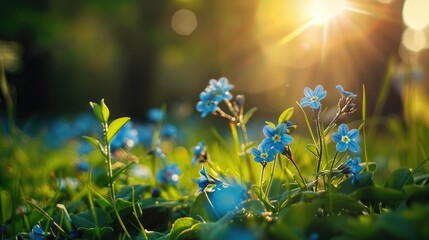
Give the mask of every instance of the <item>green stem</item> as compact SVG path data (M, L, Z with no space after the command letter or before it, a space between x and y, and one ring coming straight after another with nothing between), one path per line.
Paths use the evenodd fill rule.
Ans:
M113 172L112 167L111 154L110 143L108 140L107 136L108 128L108 124L104 122L103 127L104 136L106 147L106 156L108 172L108 176L110 195L114 202L115 200L115 195L113 177Z
M317 134L319 138L319 153L317 167L316 172L315 191L316 192L317 192L318 186L319 174L322 157L323 149L322 143L323 139L322 140L322 135L320 127L320 108L316 110L315 109L315 114L316 128Z
M329 189L332 184L333 179L332 176L332 170L336 161L336 159L338 155L339 152L337 150L332 161L331 168L330 166L328 180L329 185L328 187Z
M262 197L263 189L263 185L264 171L266 166L266 162L265 164L261 164L261 168L260 179L260 194Z
M252 181L254 181L256 180L255 175L253 171L253 170L249 154L248 153L246 150L246 146L248 146L248 140L247 129L245 125L241 122L239 122L240 127L242 135L244 145L243 147L243 151L246 157L246 160L249 171L249 174Z
M289 158L288 158L292 163L297 171L301 180L304 184L306 188L307 191L308 189L307 185L306 183L301 172L299 168L293 159L292 156Z
M270 175L269 181L267 187L265 191L265 196L268 198L269 191L271 187L273 179L275 168L278 160L278 156L280 155L276 154L276 156L273 162L273 163Z

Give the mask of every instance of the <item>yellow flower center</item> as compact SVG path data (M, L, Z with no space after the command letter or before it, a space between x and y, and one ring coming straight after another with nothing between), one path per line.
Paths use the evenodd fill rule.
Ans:
M348 136L342 136L342 141L346 143L348 143L350 140Z
M265 158L264 159L268 157L268 154L266 153L262 153L261 156L261 158Z
M313 102L318 100L318 97L317 96L313 96L311 99L312 103Z
M273 135L273 140L276 142L280 141L280 136L279 135L275 135L274 137Z

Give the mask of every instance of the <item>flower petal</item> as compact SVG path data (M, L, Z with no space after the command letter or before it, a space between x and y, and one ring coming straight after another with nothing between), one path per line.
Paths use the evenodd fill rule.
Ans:
M341 142L342 138L342 137L338 132L334 132L332 135L332 138L335 143Z
M357 142L355 141L351 141L348 143L348 147L350 151L354 152L358 152L359 150L359 146Z
M304 94L307 98L311 98L313 95L313 90L311 88L307 87L305 87L304 90Z
M310 106L312 109L316 109L320 108L320 101L315 101L311 103Z
M339 152L343 152L347 149L348 145L345 143L341 141L339 142L338 142L336 146L336 150Z
M261 153L258 149L254 148L252 148L251 151L252 155L254 155L256 157L261 155Z
M345 124L341 124L338 128L338 133L342 136L347 136L347 135L349 131L348 126Z
M281 141L283 144L289 144L293 142L293 138L289 135L285 134L283 136L282 134Z
M260 144L258 147L261 151L262 152L266 152L274 146L274 144L275 144L273 139L271 138L265 138Z
M359 133L357 129L353 129L349 131L348 136L350 139L357 139L359 135Z
M305 97L301 99L300 102L300 106L303 107L307 107L311 102L311 100L309 98Z
M266 125L265 127L264 125L263 132L266 137L273 137L276 133L275 129L268 125Z
M317 85L314 91L314 95L319 97L324 91L323 87L321 86L323 85Z

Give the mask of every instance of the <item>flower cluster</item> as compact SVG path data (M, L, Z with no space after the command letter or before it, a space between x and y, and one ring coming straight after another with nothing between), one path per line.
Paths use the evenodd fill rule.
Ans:
M359 133L357 129L353 129L349 130L349 127L343 123L338 128L338 132L334 132L332 135L333 142L336 143L336 148L337 152L344 152L348 150L354 154L358 153L360 149L358 143ZM352 113L357 110L354 101L357 97L357 94L345 90L341 85L337 85L336 87L341 96L338 103L338 111L327 128L328 132L335 127L336 122L340 116ZM319 109L321 105L320 100L326 97L327 93L320 84L313 90L307 87L304 90L305 97L301 99L300 104L302 108L309 106L313 109ZM361 169L360 162L360 158L356 157L352 159L348 156L346 163L341 164L338 168L344 174L353 174L352 184L359 180L359 173ZM316 115L316 123L318 120L319 115ZM333 159L333 164L335 163L335 159ZM318 134L323 134L319 132Z
M233 99L230 91L234 86L230 84L226 78L222 77L218 81L214 79L211 79L208 86L206 87L205 91L201 92L200 96L200 100L196 106L197 111L201 112L202 117L206 117L210 113L214 113L218 109L218 105L221 101Z
M268 162L273 161L277 153L283 153L286 145L287 145L293 142L293 138L287 134L287 129L288 127L286 123L281 123L274 127L270 125L267 125L263 128L263 132L266 138L259 144L258 148L252 148L251 151L255 159L255 161L264 165Z

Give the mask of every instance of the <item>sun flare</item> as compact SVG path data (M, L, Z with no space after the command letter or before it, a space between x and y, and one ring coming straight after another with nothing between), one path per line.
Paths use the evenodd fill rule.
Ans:
M345 0L313 0L313 22L317 24L324 24L334 17L335 17L342 13L347 7Z

